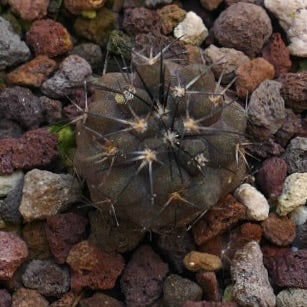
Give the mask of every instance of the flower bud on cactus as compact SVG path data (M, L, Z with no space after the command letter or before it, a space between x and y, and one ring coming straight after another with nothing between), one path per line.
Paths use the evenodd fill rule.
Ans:
M139 229L151 230L159 232L179 227L189 227L223 196L231 191L241 182L245 175L244 157L239 148L246 125L245 113L240 105L226 99L225 94L216 83L210 68L204 64L181 65L172 60L164 59L164 54L169 45L155 55L146 56L134 51L132 59L132 72L105 73L98 81L93 101L77 125L77 148L75 163L78 172L87 182L93 203L105 212L110 211L116 223L129 221Z

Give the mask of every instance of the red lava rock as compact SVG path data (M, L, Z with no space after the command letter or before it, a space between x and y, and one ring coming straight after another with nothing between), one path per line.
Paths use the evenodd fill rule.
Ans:
M149 246L143 245L135 251L131 259L127 265L121 278L121 287L122 291L125 296L127 305L132 307L143 306L147 306L154 302L161 294L163 285L162 283L168 272L168 265L162 261L156 253Z
M13 294L12 299L12 307L30 307L34 306L41 307L48 307L49 305L48 301L41 295L40 295L38 291L24 288L20 288Z
M52 256L49 247L45 231L45 226L46 222L44 221L37 221L39 222L28 223L25 225L22 231L22 236L25 241L27 244L29 252L29 259L39 259L39 260L43 259L47 259L51 257Z
M54 72L58 64L53 60L44 55L40 55L23 65L20 66L11 72L7 75L7 79L8 83L24 86L40 87L42 83L46 80L51 73Z
M79 298L79 293L78 293L69 292L63 295L60 299L54 302L49 306L54 307L67 307L76 306L76 301L79 301L80 297Z
M82 11L95 10L96 10L102 7L106 2L106 0L64 0L64 4L66 9L71 13L77 15L81 14Z
M216 205L212 207L200 221L193 227L193 231L194 239L197 245L200 245L219 234L224 232L232 227L240 220L245 218L246 212L246 207L237 201L232 195L228 194L228 195L221 199Z
M243 52L252 57L259 53L266 40L272 35L272 28L271 21L265 10L261 7L253 4L240 2L232 5L222 12L215 21L213 27L214 36L222 47L234 48Z
M17 269L26 259L28 255L28 251L26 243L16 235L12 233L0 231L0 247L1 245L0 252L0 280L7 280L13 277L14 273Z
M83 299L80 302L80 307L124 307L124 304L119 301L116 299L110 296L106 295L102 293L95 293L94 295L89 298Z
M66 213L52 216L47 219L46 228L46 234L49 244L52 253L57 263L64 263L72 246L76 244L85 238L85 232L87 223L87 219L74 213Z
M226 235L224 234L222 235L218 235L215 237L207 241L203 244L199 246L199 250L206 253L215 255L221 258L222 253L226 245L227 241Z
M62 105L61 101L52 99L48 97L44 96L41 96L40 98L41 104L46 122L48 123L46 124L53 124L59 122L59 121L62 117Z
M294 241L296 234L295 225L293 221L286 216L281 217L274 213L270 213L269 217L261 223L263 230L264 237L273 243L279 246L286 246L290 244Z
M255 156L257 156L263 159L265 159L272 156L281 156L281 154L285 152L285 149L277 143L271 138L269 139L261 142L257 142L251 145L247 145L248 152Z
M42 112L43 111L41 106L40 99L32 93L29 89L23 87L17 86L12 87L7 87L4 91L0 93L0 111L1 117L18 122L22 126L27 129L32 128L36 128L40 126L44 119Z
M287 168L288 170L287 164L284 160L278 157L271 157L273 158L266 159L263 163L256 176L256 182L259 186L262 192L268 197L275 199L280 196L283 188L283 184L287 175Z
M216 302L221 301L221 293L220 293L218 281L214 272L200 272L196 274L196 278L197 282L202 288L203 290L204 298L209 301L214 301Z
M261 82L267 79L272 80L275 74L274 66L264 59L262 58L256 58L248 62L241 64L236 71L237 76L236 85L236 91L238 96L242 98L251 93L256 89Z
M8 291L4 289L0 289L0 306L3 307L10 307L11 305L11 295L7 292Z
M192 301L188 301L181 307L236 307L238 306L236 302L218 302L202 301L196 302Z
M57 143L57 136L48 132L45 128L40 128L26 132L21 138L9 138L0 140L0 174L9 174L18 169L24 169L28 170L33 168L47 166L58 156Z
M271 38L270 42L263 48L262 53L262 57L272 64L274 66L275 70L275 76L279 76L281 74L287 73L290 69L292 65L292 63L290 57L290 52L288 48L286 46L282 38L280 33L274 33Z
M159 34L161 27L161 22L159 14L156 11L144 8L143 6L139 8L127 9L124 16L123 27L129 32L133 34L146 33L150 32L154 34Z
M279 129L275 135L275 139L277 143L281 145L283 147L285 147L290 140L297 134L299 134L303 132L302 121L301 116L298 114L294 114L294 112L290 109L286 109L286 117L283 126Z
M281 79L283 85L281 91L282 96L285 100L286 105L292 109L296 112L302 112L307 109L307 71L299 73L288 73L282 76Z
M56 22L50 19L46 19L40 20L34 22L31 27L27 34L27 42L29 46L31 46L35 53L35 55L46 55L50 57L54 57L63 54L72 49L73 45L70 35L67 30L63 27L61 23Z
M270 258L270 262L266 262L265 265L269 264L269 267L267 267L269 274L272 278L273 282L277 285L281 287L294 288L298 288L307 289L307 276L306 272L307 262L307 250L306 249L295 252L290 252L283 255Z
M11 7L13 11L20 15L21 19L25 20L26 21L32 21L36 19L39 19L47 15L47 9L49 4L49 0L8 0L8 3Z
M86 287L93 289L98 289L102 290L107 289L112 289L115 285L116 280L121 273L125 265L123 257L119 254L114 253L112 254L108 254L102 251L97 247L88 241L82 241L74 246L70 251L66 261L72 269L71 284L71 288L74 292Z

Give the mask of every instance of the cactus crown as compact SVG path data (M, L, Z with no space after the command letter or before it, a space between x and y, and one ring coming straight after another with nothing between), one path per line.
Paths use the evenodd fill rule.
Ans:
M148 56L134 50L132 58L132 72L121 68L121 72L104 74L96 83L96 89L94 99L77 125L77 150L75 158L75 164L79 173L86 179L93 202L99 205L101 211L111 211L115 222L120 225L121 220L128 221L139 229L159 231L166 229L191 225L198 217L202 215L224 195L236 187L245 175L244 163L236 154L236 149L245 130L246 123L243 109L234 101L227 101L224 90L220 89L220 80L216 83L210 68L204 64L190 64L185 66L163 57L172 44L171 43L155 54L150 50Z

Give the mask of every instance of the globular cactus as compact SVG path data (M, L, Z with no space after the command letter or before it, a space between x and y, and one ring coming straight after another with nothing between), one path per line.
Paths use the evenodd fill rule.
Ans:
M135 51L132 60L132 71L107 73L98 80L93 101L77 125L77 148L75 163L78 173L86 180L93 203L104 212L110 211L115 223L128 222L141 230L152 230L158 232L179 227L188 227L192 224L223 196L235 188L245 176L244 160L238 149L246 126L246 119L244 111L240 105L227 99L215 80L210 68L203 64L181 65L172 60L163 58L168 46L154 55L146 56Z

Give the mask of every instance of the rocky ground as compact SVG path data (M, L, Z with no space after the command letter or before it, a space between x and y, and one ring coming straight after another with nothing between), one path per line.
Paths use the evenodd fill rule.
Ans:
M307 2L279 0L196 0L190 1L154 0L75 0L0 0L0 307L65 306L95 307L100 306L162 306L171 307L256 306L305 307L307 300L307 36ZM84 89L84 82L107 71L118 70L117 61L129 63L133 46L150 49L150 45L176 40L174 44L187 64L205 62L210 65L217 80L222 76L223 86L237 78L227 94L245 107L248 122L247 133L250 140L239 149L242 155L246 152L249 174L236 190L222 198L189 231L177 229L170 233L136 233L121 224L114 229L91 203L86 187L76 172L73 158L75 149L74 126L82 117L86 96L91 96L93 88Z

